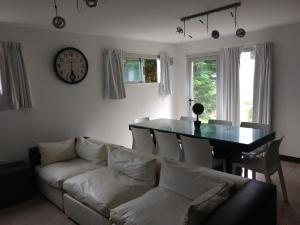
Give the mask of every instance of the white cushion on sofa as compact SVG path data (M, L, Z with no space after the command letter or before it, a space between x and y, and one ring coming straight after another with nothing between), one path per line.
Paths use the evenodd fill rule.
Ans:
M73 159L76 157L75 148L75 141L76 140L72 139L71 140L67 140L59 142L42 143L38 143L39 152L41 156L41 165L44 166L55 162L59 162Z
M75 147L78 157L91 162L103 164L106 164L107 158L107 145L108 143L97 140L91 139L82 138L78 138L76 142L76 147Z
M110 150L108 152L108 166L117 170L125 174L130 177L140 181L146 182L150 185L154 185L156 180L157 162L155 158L146 157L145 155L138 154L128 149L121 147L121 148Z
M62 185L65 180L76 175L92 170L99 168L100 166L82 159L77 158L72 160L63 162L59 162L44 166L38 166L36 167L36 171L38 175L43 181L56 188L62 188Z
M99 169L82 174L69 179L65 181L63 185L63 189L71 196L96 211L109 218L110 209L116 207L121 204L128 201L140 196L149 190L152 187L145 182L139 181L129 177L117 170L107 167L101 167Z
M167 189L161 187L157 187L149 191L140 197L123 204L111 210L110 219L114 224L119 225L180 225L182 221L182 217L184 216L185 210L191 201L190 200Z
M182 164L171 160L163 159L161 166L161 172L160 177L159 186L166 188L190 199L193 200L217 185L225 182L232 182L222 177L217 177L209 175L204 171L200 171L195 167L191 167L185 164Z
M188 205L185 211L186 211L185 215L183 216L183 220L182 225L198 225L203 223L207 218L216 208L230 197L232 193L232 188L233 184L225 183L221 183L203 194L199 196Z

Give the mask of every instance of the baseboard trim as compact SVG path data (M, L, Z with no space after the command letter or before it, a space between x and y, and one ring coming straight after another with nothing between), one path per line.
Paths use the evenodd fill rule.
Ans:
M300 158L289 156L284 155L280 155L280 159L286 161L300 163Z

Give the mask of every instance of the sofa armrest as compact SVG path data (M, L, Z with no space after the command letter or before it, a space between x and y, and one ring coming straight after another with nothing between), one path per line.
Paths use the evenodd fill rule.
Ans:
M204 225L271 225L276 225L277 213L276 190L276 186L274 185L261 182L260 181L250 180L229 199L215 211L209 216Z

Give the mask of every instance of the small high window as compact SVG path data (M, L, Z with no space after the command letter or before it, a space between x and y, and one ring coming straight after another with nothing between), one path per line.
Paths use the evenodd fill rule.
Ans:
M125 58L124 71L125 69L124 79L125 83L156 83L159 81L160 75L160 60L157 58L127 58L126 60Z

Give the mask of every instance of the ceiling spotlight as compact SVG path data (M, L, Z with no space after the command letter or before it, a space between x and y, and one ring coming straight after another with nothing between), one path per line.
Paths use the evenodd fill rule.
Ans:
M91 7L96 7L98 4L98 0L86 0L86 4L87 6L93 8Z
M237 30L237 7L235 7L235 12L234 16L232 12L231 11L231 15L234 19L236 32L236 36L240 38L241 38L245 37L246 33L245 29L241 28L238 28Z
M52 22L53 26L57 28L57 29L61 29L65 27L66 23L65 19L62 17L58 15L58 8L56 2L56 0L54 0L54 6L56 14L57 15L53 18Z
M213 30L211 34L211 36L213 39L217 39L221 36L220 35L219 31L215 30Z
M178 26L176 29L176 33L183 34L184 31L183 31L182 27Z
M188 36L190 38L194 38L192 36L186 33L185 32L183 28L179 26L176 28L176 33L181 34L185 35L183 36Z
M66 24L65 19L59 16L57 16L53 18L52 23L54 26L55 27L58 29L60 29L64 28Z
M236 36L240 38L241 38L245 37L246 33L246 31L242 28L238 28L236 31Z

